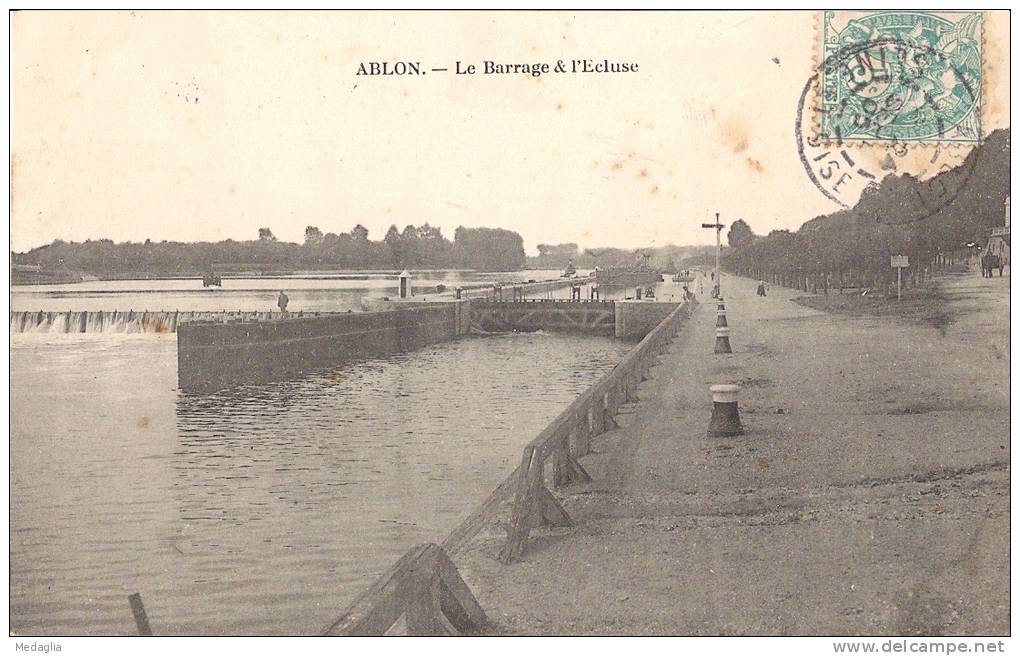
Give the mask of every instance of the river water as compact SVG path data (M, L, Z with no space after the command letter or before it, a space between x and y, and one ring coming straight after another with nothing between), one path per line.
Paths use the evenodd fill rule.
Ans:
M469 337L407 353L350 364L292 381L236 389L207 396L186 396L176 390L176 340L173 334L14 334L11 345L11 630L26 634L134 634L135 628L126 595L140 591L156 634L308 634L324 630L356 595L415 543L441 540L513 470L523 446L584 389L621 359L629 345L612 339L536 333Z
M326 274L314 277L224 278L221 287L204 288L199 279L101 281L45 285L16 285L11 288L11 310L29 312L110 311L277 311L277 292L285 291L289 299L288 310L312 312L360 310L362 297L397 296L397 280L394 275L368 274L365 280L351 280L355 273L343 274ZM434 289L438 283L452 289L459 285L472 285L482 283L557 279L561 273L551 269L515 272L487 273L452 271L434 271L415 273L411 284L416 287ZM569 286L540 295L555 298L570 298Z

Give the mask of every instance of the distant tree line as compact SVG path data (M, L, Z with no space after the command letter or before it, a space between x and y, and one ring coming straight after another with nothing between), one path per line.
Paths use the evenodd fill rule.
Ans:
M907 255L911 266L902 273L908 285L917 285L932 273L987 242L990 227L1003 224L1004 199L1009 195L1009 129L994 131L983 144L972 151L965 162L924 182L908 175L886 177L878 186L866 190L855 207L812 219L795 231L774 230L765 236L756 236L744 220L735 221L728 234L729 249L724 252L723 267L736 273L803 290L828 292L829 288L866 287L889 289L896 279L896 271L890 267L890 255Z
M537 246L538 256L528 258L529 267L537 269L563 269L570 261L579 269L592 269L597 266L605 268L631 266L647 254L649 265L664 272L675 271L700 254L709 251L714 259L715 248L702 246L681 246L669 245L654 247L631 249L609 248L589 248L581 250L577 243L564 243L560 244L541 244Z
M118 243L105 239L70 242L59 240L27 252L13 254L13 263L39 266L44 271L70 271L87 273L98 277L193 275L208 271L271 271L420 268L459 268L495 271L520 270L526 261L521 235L504 229L457 227L452 243L439 229L426 223L420 226L408 225L402 231L392 225L382 240L372 241L366 228L359 224L347 233L322 232L317 226L307 226L302 244L279 241L269 227L259 228L257 240L244 241L196 242L151 241Z

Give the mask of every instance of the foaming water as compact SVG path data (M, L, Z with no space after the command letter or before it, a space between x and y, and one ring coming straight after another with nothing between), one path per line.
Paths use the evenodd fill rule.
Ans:
M15 335L11 350L11 629L30 634L131 634L135 630L126 595L140 591L157 634L308 634L324 629L358 593L414 543L440 540L516 466L522 446L624 354L628 346L613 339L544 334L472 337L382 359L366 360L295 380L199 397L176 391L176 343L173 335Z

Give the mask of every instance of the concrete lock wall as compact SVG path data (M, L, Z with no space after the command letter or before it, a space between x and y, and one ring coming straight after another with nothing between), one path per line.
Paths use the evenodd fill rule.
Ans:
M673 311L677 307L678 303L662 303L658 302L618 300L615 304L615 336L622 339L635 340L640 340Z
M451 339L469 330L469 312L462 301L413 305L390 311L349 313L323 317L282 319L273 321L242 321L230 323L191 323L178 326L178 386L185 392L207 392L232 386L283 379L308 371L370 356L415 349L428 344Z
M448 305L453 307L455 323L457 327L456 335L470 334L471 318L470 310L473 303L467 299L456 300L449 298L435 298L430 300L365 298L361 301L363 308L370 312L378 312L417 308L433 308L441 304Z

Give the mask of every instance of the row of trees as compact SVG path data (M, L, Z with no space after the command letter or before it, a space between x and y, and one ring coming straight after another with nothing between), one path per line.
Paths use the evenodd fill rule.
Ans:
M671 245L635 249L605 248L589 248L581 250L576 243L542 244L537 245L539 256L527 258L530 267L538 269L555 269L564 267L571 261L577 268L590 269L596 266L603 267L631 266L643 256L648 256L649 265L663 271L676 271L682 263L702 253L710 253L714 259L715 248L706 246L679 246Z
M257 240L184 243L171 241L135 243L115 243L107 238L79 243L59 240L27 252L13 254L13 263L41 266L44 271L74 271L105 277L136 275L192 275L207 271L263 271L417 268L460 268L496 271L518 270L524 267L526 260L521 235L502 229L458 227L452 242L443 236L441 229L426 224L419 226L407 225L402 232L393 225L381 241L370 240L368 230L360 224L347 233L324 233L316 226L306 227L304 244L279 241L269 227L259 228Z
M731 225L723 261L726 270L792 287L826 291L831 287L882 287L896 280L896 271L890 267L890 255L907 255L911 266L903 272L908 283L916 284L934 269L987 241L990 226L1002 225L1004 200L1009 194L1009 130L998 130L971 153L963 164L923 182L908 175L888 177L877 187L867 190L854 208L814 218L795 231L776 230L763 237L756 236L743 220Z

